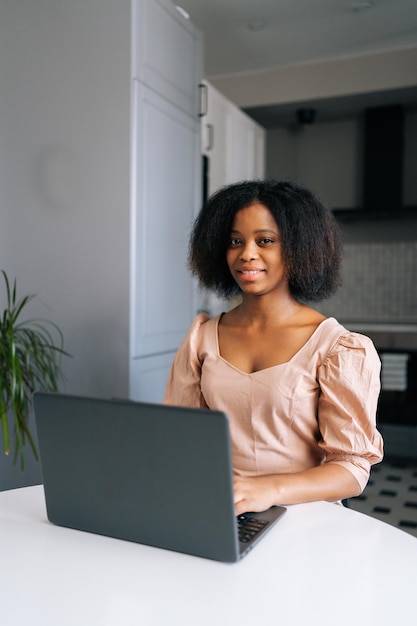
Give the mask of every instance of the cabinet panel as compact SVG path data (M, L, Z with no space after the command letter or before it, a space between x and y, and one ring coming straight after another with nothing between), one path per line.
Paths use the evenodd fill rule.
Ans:
M227 165L226 161L227 147L230 141L230 134L232 110L233 106L223 95L210 85L206 85L207 91L207 113L202 119L202 152L209 157L209 194L213 192L226 184L226 175Z
M209 159L209 193L212 193L221 187L238 181L264 177L265 169L265 142L266 136L265 129L257 123L218 91L210 83L206 82L207 90L207 114L201 119L202 151Z
M207 89L207 113L201 120L202 152L208 159L208 191L210 195L225 185L248 179L263 178L265 169L265 130L217 90L209 83L205 81ZM219 298L213 291L205 290L199 293L199 308L213 316L230 308L230 303L226 300Z
M201 35L194 25L184 18L169 0L134 0L132 6L132 17L133 77L145 84L192 116L198 116L200 103L200 99L198 86L202 75L202 42Z
M132 360L130 372L130 398L136 401L158 403L162 402L170 369L175 353L173 352L162 355L158 355Z
M242 180L247 180L257 178L262 178L264 174L264 153L265 131L250 118L238 108L235 108L231 117L230 138L228 145L227 168L227 183L231 183Z
M131 246L131 355L135 357L165 352L176 349L190 325L195 309L194 305L195 295L193 282L186 266L189 234L193 217L199 205L201 196L200 153L200 124L197 118L193 119L137 81L133 83L133 143Z

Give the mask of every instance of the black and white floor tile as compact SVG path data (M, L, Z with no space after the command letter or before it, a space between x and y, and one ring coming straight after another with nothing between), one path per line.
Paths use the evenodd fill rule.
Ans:
M372 468L369 482L362 495L356 498L352 498L349 503L351 508L358 511L379 519L417 537L417 460L409 461L402 459L385 459L382 463Z

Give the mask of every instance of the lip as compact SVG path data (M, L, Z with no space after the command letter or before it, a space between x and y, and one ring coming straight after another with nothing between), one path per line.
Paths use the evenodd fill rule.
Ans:
M242 280L247 281L251 281L256 280L259 276L265 272L265 270L258 268L241 268L237 270L237 272L240 276Z

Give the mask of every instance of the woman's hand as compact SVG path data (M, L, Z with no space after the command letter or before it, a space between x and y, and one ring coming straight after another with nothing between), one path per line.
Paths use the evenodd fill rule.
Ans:
M246 477L234 476L234 497L236 516L246 512L259 512L264 511L274 505L278 504L277 499L278 496L275 476Z

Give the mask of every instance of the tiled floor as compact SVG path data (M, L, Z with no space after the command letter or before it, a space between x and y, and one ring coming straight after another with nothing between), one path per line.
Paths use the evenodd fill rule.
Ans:
M389 459L385 459L382 463L372 468L369 482L362 495L350 500L350 508L364 513L393 525L417 537L417 460L413 461Z

